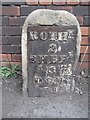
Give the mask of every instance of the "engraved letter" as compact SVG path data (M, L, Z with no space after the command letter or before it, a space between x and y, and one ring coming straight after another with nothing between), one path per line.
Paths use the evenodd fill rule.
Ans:
M65 42L66 41L68 36L68 32L63 32L62 34L62 38Z
M50 66L48 67L47 65L46 76L53 77L56 73L56 67L54 66Z
M49 32L51 42L52 41L56 41L57 39L57 32Z
M58 32L58 41L62 41L62 32Z
M30 55L30 62L32 63L36 62L36 55L32 55L31 57Z
M34 31L31 31L30 34L30 40L37 40L38 38L38 32Z
M68 38L71 39L75 37L75 31L73 30L68 30Z
M47 65L47 55L38 55L38 59L37 57L38 61L37 59L38 63L39 64L46 63Z
M57 63L58 57L57 55L51 55L51 57L49 58L51 58L50 62L54 64Z
M48 52L55 53L57 52L57 45L52 43L52 44L49 45L49 49Z
M41 40L46 40L48 36L46 32L41 32L40 35Z

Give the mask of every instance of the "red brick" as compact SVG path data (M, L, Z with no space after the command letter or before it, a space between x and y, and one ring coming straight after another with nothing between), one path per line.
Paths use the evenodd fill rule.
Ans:
M85 50L86 52L86 53L90 53L90 46L81 46L80 51L80 53L85 53ZM87 49L87 51L86 50Z
M53 0L53 4L56 5L65 5L66 4L66 0Z
M80 4L82 5L86 5L90 4L90 0L80 0Z
M27 16L32 12L35 10L40 9L45 9L46 7L46 5L33 5L29 6L25 5L27 6L21 6L21 16Z
M0 55L2 52L2 45L0 45Z
M90 27L81 27L81 32L82 36L86 36L90 35L90 31L89 33L90 29Z
M90 62L83 62L80 66L80 61L77 65L77 69L80 68L81 70L84 69L90 69Z
M88 37L82 37L81 45L86 45L90 44L90 41Z
M8 24L8 17L0 17L0 27L2 25L3 26L7 26Z
M23 26L23 25L25 21L26 17L9 17L9 25L18 26Z
M88 6L84 6L83 4L83 6L77 5L78 6L73 6L73 14L79 16L79 15L82 16L86 16L90 15L90 13L88 11Z
M11 65L17 64L20 65L23 63L21 62L11 62L10 61Z
M0 16L0 26L2 26L2 16Z
M52 0L39 0L39 4L44 5L51 5L52 4Z
M90 26L90 16L85 16L84 19L84 26ZM89 11L89 10L88 9L88 11Z
M8 54L6 53L11 54L9 53L16 54L14 53L19 54L21 53L21 46L15 45L16 46L12 45L2 45L2 53L4 54Z
M67 0L67 4L72 5L74 5L79 4L80 0Z
M0 15L2 15L2 7L0 7Z
M47 6L48 9L55 10L65 10L69 12L72 12L73 9L72 6L56 6L52 5L54 6Z
M84 54L81 54L81 61L83 59L83 61L87 61L90 62L90 54L86 54L85 57ZM84 59L82 58L84 57Z
M38 0L26 0L26 4L31 5L37 5L38 4Z
M83 16L76 16L77 19L80 25L83 25L84 19L83 21Z
M21 59L21 54L12 54L12 61L15 62L21 62L22 58Z
M0 36L2 36L2 26L0 26Z
M3 62L7 61L11 61L11 54L0 54L0 61L5 61Z
M16 65L21 65L23 63L19 62L0 62L0 66L8 66L18 64Z
M20 16L20 7L16 6L11 6L13 7L9 6L7 7L5 6L3 7L2 8L2 15L8 16L6 15L11 16Z
M10 35L17 36L21 36L22 30L22 29L19 25L18 27L14 26L3 26L2 29L2 35L5 36L3 35L8 36L12 36Z
M21 45L21 36L3 36L1 37L0 35L0 41L1 39L0 44L7 45L15 45L13 46L18 45L16 46L20 45Z
M2 36L0 36L0 45L2 45ZM1 47L0 49L1 51Z

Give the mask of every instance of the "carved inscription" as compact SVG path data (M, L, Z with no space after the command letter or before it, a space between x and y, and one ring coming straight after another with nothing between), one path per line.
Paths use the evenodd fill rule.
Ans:
M30 31L29 33L29 37L30 41L40 40L44 41L51 40L49 41L61 42L62 41L63 42L68 40L69 39L74 39L75 35L75 30L68 30L65 32L47 32L43 31L39 33L38 31Z
M30 78L33 82L35 86L41 88L50 90L52 92L57 92L60 90L60 86L62 83L63 81L70 89L70 80L72 76L72 69L74 60L75 48L75 44L76 28L75 26L62 28L53 26L54 27L48 26L36 26L32 27L28 28L28 48L29 48L28 51L29 56L28 58L30 67L29 68Z

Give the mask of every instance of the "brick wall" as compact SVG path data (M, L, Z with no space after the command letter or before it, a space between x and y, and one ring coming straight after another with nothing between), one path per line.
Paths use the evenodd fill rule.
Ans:
M80 64L80 62L83 57L84 53L86 49L87 48L86 55L83 62L81 67L84 68L90 68L90 63L89 65L90 59L90 50L89 52L90 44L90 35L89 31L90 21L90 14L89 9L90 3L89 5L89 0L28 0L21 2L16 2L13 0L14 2L2 2L2 36L0 36L0 61L1 65L7 65L11 63L12 64L21 64L21 33L22 27L26 18L28 14L37 9L48 9L61 10L65 10L70 12L74 14L77 18L80 24L82 36L81 48L81 52L79 62ZM1 26L0 28L1 30ZM88 48L86 47L88 46Z

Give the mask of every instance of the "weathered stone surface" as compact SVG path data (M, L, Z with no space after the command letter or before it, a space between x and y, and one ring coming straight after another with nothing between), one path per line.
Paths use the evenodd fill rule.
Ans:
M27 89L29 92L29 96L42 96L51 92L52 93L65 89L65 91L70 91L70 89L74 90L74 81L72 78L73 75L76 67L80 51L81 32L80 31L79 24L75 16L72 14L66 11L62 11L56 10L58 11L50 10L43 9L41 10L37 10L28 15L28 16L23 26L22 35L22 62L23 82L23 93L27 94ZM66 71L70 69L70 73L66 74L67 78L65 76L65 64L70 65L71 62L71 67L69 66L66 69ZM60 61L59 59L65 58L60 56L61 55L67 55L64 62ZM64 64L64 73L62 73L64 76L62 77L59 72L60 72L63 66ZM69 54L66 53L70 53L73 52L73 58L72 58L68 60L68 58ZM52 74L48 74L46 77L47 71L51 71ZM44 69L44 71L38 71L38 68ZM66 83L61 82L65 79ZM46 69L49 65L50 69ZM61 65L62 67L58 68L59 65ZM47 79L51 81L46 80L47 77L50 77ZM75 31L71 33L70 34L71 31ZM45 92L45 89L49 89L47 90ZM59 84L55 86L55 84ZM56 66L52 65L55 64ZM49 57L46 56L49 55ZM58 74L58 72L59 73L59 77ZM58 78L58 80L55 79ZM44 82L41 81L45 80L44 81ZM57 56L57 61L56 59ZM60 82L55 82L58 81Z
M42 8L41 10L37 10L31 13L27 18L25 22L25 25L29 25L27 24L32 25L53 25L62 26L66 26L77 25L77 23L76 19L74 15L66 11L62 10L61 11L59 10L56 11L52 10L48 10L44 9L42 13Z

